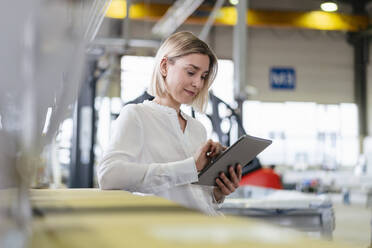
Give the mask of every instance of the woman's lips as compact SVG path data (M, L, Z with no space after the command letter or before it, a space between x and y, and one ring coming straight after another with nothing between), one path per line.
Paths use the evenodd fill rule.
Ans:
M194 92L186 89L184 89L187 94L191 96L194 96L196 94Z

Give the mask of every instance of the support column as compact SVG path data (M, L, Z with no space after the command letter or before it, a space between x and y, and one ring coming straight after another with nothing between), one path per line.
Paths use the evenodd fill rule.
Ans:
M350 33L348 39L349 37L349 43L353 46L354 52L354 89L355 103L357 104L358 110L359 131L360 149L362 154L364 149L363 144L364 139L368 134L368 122L367 87L367 67L369 63L369 50L370 42L369 36L362 31L355 33ZM368 15L365 8L367 1L363 0L359 0L357 1L353 0L352 3L353 9L353 13L361 15Z
M364 138L368 135L367 110L367 68L369 61L369 38L366 36L362 36L357 33L349 35L349 39L350 43L353 47L354 51L354 92L355 102L358 108L359 134L361 145L361 149Z
M233 29L234 34L233 49L234 71L234 97L238 104L237 113L242 121L242 110L243 102L247 99L247 95L245 90L247 83L247 27L246 21L247 19L247 8L249 1L240 1L236 7L237 11L237 22ZM238 138L243 134L239 129L238 134Z
M77 103L75 107L74 120L74 125L72 146L70 168L69 182L68 184L70 188L93 188L94 159L95 161L94 153L94 149L96 128L95 123L96 115L94 105L96 93L96 82L97 78L95 76L96 64L96 60L90 60L88 62L85 79L82 85Z

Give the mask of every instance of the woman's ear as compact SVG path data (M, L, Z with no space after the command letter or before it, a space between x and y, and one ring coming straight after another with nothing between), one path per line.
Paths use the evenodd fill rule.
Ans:
M168 64L168 60L167 57L165 57L161 60L160 65L160 71L163 77L166 77L167 75Z

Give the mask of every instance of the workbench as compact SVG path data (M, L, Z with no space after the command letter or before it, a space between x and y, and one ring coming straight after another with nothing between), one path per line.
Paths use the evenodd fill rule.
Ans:
M332 239L332 234L335 227L335 216L331 199L325 195L306 194L301 192L285 190L278 190L260 187L250 186L243 186L238 189L226 199L222 207L221 211L227 214L255 218L285 227L296 229L313 235L317 235L328 239Z
M340 248L348 246L318 239L311 239L301 233L245 218L231 217L214 217L206 216L194 210L187 209L167 200L153 196L141 196L122 191L103 191L96 189L70 189L48 190L30 190L30 196L33 212L33 218L31 222L31 235L29 240L31 248L55 247L59 248L132 247L250 247L260 248L283 247L334 247Z

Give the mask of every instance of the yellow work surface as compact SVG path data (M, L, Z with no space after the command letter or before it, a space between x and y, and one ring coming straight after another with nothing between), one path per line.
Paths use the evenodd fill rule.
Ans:
M132 194L131 193L119 190L107 190L105 191L97 189L60 189L52 190L38 189L36 190L30 190L30 196L31 202L33 206L49 210L68 209L77 211L81 211L81 209L92 209L103 210L106 208L116 209L121 208L128 208L135 207L139 208L144 207L144 208L153 207L167 207L181 209L185 209L174 203L155 196L140 196Z
M51 247L71 248L120 247L253 247L257 248L270 247L334 247L340 248L348 246L337 243L309 238L300 233L248 219L235 217L208 217L196 211L186 209L166 200L152 196L137 196L123 191L75 190L31 190L30 195L32 205L36 214L32 222L32 234L30 238L30 247L34 248Z

